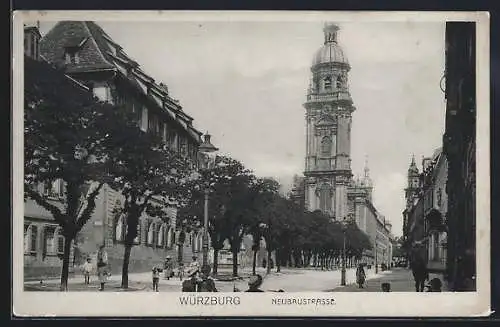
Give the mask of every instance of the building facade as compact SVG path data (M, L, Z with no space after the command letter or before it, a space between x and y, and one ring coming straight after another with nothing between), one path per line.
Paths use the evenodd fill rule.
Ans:
M448 197L446 222L447 230L447 272L451 291L476 291L476 197L475 174L476 164L475 160L476 132L476 26L474 22L446 22L446 52L445 56L446 70L445 94L446 100L446 115L445 132L443 138L443 150L448 162L448 177L446 187Z
M348 76L351 66L338 41L339 26L333 24L325 24L323 31L324 35L324 43L314 55L311 70L312 76L304 106L306 110L306 149L304 177L295 176L291 196L294 201L308 211L320 210L327 215L336 220L354 219L360 229L368 235L373 245L373 249L365 253L363 260L372 264L385 262L389 265L392 256L391 233L391 225L375 208L372 198L373 185L369 173L368 164L366 163L363 177L354 179L351 168L351 137L352 115L355 110L349 91Z
M166 85L157 82L140 68L139 64L127 56L123 49L96 23L87 21L60 21L42 38L36 27L25 28L25 53L30 53L38 59L43 60L62 70L71 79L94 94L100 100L119 105L135 113L140 130L156 132L174 150L187 157L196 165L198 158L198 147L201 142L201 134L193 125L193 118L184 111L179 102L171 96ZM189 262L192 255L201 254L201 233L194 231L187 233L177 225L177 211L173 203L160 203L168 208L168 217L166 221L143 214L138 229L136 244L132 249L130 263L130 271L148 271L152 264L162 262L167 255ZM101 243L106 246L111 267L114 272L120 272L124 249L125 220L114 212L123 202L121 194L105 185L96 199L96 209L91 219L78 235L72 250L72 263L76 266L87 256L93 257ZM25 277L58 275L62 264L60 253L62 242L58 227L54 223L49 213L29 199L25 205ZM53 196L55 202L60 201L64 193L62 183L56 182L42 191ZM46 247L57 254L48 258L42 254Z

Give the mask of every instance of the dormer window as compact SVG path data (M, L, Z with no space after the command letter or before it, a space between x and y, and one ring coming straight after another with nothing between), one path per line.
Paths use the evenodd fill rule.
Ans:
M77 64L79 63L79 59L78 52L76 51L66 51L65 56L65 60L66 64Z
M65 60L66 64L78 64L80 61L79 55L79 51L81 50L88 38L84 37L72 37L74 38L69 38L66 42L64 46L65 52Z

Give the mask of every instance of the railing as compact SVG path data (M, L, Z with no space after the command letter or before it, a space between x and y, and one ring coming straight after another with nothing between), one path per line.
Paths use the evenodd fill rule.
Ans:
M310 102L332 101L337 100L346 100L350 101L351 97L349 93L347 92L339 91L341 92L333 92L329 93L319 94L312 93L307 95L307 101Z

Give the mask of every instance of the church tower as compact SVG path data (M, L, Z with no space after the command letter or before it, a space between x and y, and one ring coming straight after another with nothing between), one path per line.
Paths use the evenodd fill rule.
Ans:
M350 153L352 114L355 110L348 88L348 73L350 69L349 63L342 49L338 43L338 37L339 26L329 23L324 25L324 43L314 56L311 68L312 77L304 106L306 110L306 137L305 180L305 207L310 211L319 210L338 220L346 219L348 214L347 189L352 177Z
M407 187L405 190L405 195L407 206L409 206L410 205L412 201L414 196L418 193L419 189L419 180L420 180L418 167L417 167L414 156L412 156L411 162L409 167L408 170L408 177L407 175L408 180Z

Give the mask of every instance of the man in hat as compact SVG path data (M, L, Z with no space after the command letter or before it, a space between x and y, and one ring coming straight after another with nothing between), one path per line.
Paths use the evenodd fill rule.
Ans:
M182 284L182 292L197 292L198 290L198 281L196 277L197 272L198 274L198 269L197 269L190 267L187 271L188 279L184 280Z
M206 265L202 267L201 275L201 279L199 282L199 292L217 292L217 289L216 289L214 280L208 275L210 275L211 267L208 265Z
M173 277L173 264L170 256L168 256L165 258L164 267L164 278L168 280L172 277Z
M252 276L248 282L249 288L246 292L265 292L259 288L262 284L263 283L263 279L261 275L257 274L257 275Z

